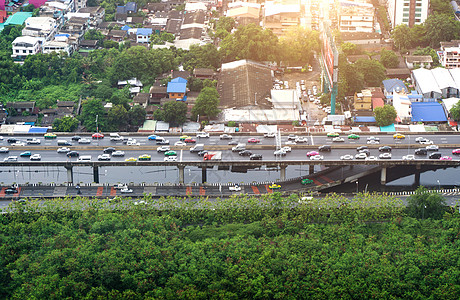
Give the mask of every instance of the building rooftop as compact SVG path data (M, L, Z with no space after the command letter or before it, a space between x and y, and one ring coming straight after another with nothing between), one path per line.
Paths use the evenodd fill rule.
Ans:
M411 121L416 122L447 122L447 118L444 110L441 104L437 102L412 102L412 112Z

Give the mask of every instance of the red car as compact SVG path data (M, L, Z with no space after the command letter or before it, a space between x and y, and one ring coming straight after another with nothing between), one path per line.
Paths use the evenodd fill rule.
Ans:
M460 149L454 149L453 151L452 149L452 154L456 154L456 155L460 154Z
M248 138L248 143L258 143L261 141L258 139L254 138L250 138L249 140Z
M316 151L311 151L307 153L307 157L316 156L314 155L318 155L320 154Z
M442 160L452 160L452 157L448 156L443 156L439 159Z
M191 138L188 138L183 141L186 143L196 143L196 140Z
M92 133L92 138L95 139L100 139L104 138L104 135L100 133L94 133L93 135Z

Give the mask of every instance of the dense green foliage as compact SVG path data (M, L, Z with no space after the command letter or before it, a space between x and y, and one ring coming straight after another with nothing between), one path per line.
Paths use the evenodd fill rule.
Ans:
M399 64L399 59L397 55L392 51L388 50L382 50L381 52L380 63L386 68L397 68Z
M0 214L0 281L0 298L46 299L76 298L80 299L111 298L136 299L146 298L167 299L215 298L228 299L337 299L351 294L363 299L376 298L423 298L458 299L460 295L460 272L457 265L460 254L459 240L460 224L458 214L447 214L443 220L418 220L405 216L400 202L386 196L360 195L351 201L334 195L322 200L317 199L298 205L298 197L294 195L284 198L277 193L259 199L242 197L210 202L204 199L152 199L146 196L147 205L133 205L127 202L109 205L114 209L106 210L108 203L82 199L30 203L24 206L16 202L9 214Z
M56 118L53 123L53 129L54 131L63 132L71 132L76 130L78 126L79 123L77 119L73 117L69 116L65 116L61 118Z
M382 107L378 107L374 109L374 113L377 125L380 126L386 126L390 125L394 123L397 116L397 113L395 109L392 105L388 105L386 104Z
M220 111L218 107L220 103L219 100L219 95L215 87L204 87L198 96L195 105L192 109L192 115L195 119L198 115L205 116L209 118L213 118L217 116Z
M446 210L446 203L444 198L436 192L428 191L425 187L421 186L416 190L415 194L411 195L408 199L408 208L407 206L408 214L417 218L429 218L440 219L444 214Z
M457 121L460 121L460 101L453 105L449 112L452 118Z

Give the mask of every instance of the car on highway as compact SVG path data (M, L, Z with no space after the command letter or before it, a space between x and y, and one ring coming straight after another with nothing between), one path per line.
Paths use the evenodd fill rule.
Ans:
M164 139L157 139L156 142L157 145L169 145L170 143L170 141L163 138Z
M15 143L19 141L17 138L9 138L8 137L7 142L11 144L11 143Z
M355 149L358 151L358 152L365 149L369 149L368 146L360 146Z
M76 151L69 151L66 155L69 157L79 157L79 153Z
M138 159L134 157L130 157L124 160L127 162L136 162L137 160Z
M229 140L228 145L238 145L238 142L233 140L231 141L230 142Z
M269 189L275 190L276 189L281 189L281 186L279 184L273 183L270 185L269 184Z
M391 152L392 150L391 146L383 146L379 147L379 152Z
M27 144L31 145L32 144L41 144L41 141L39 139L35 138L31 138L26 140Z
M297 137L295 140L296 143L308 143L308 139L305 137Z
M243 189L237 184L233 185L235 186L230 186L229 189L230 191L235 192L241 191Z
M123 157L125 154L125 152L120 150L118 150L112 153L113 158L114 157Z
M439 159L442 160L447 160L451 161L452 159L452 157L448 156L443 156Z
M426 150L429 151L438 151L439 149L440 148L436 145L428 145L430 146L426 146Z
M41 155L39 154L35 154L31 155L29 159L32 161L37 161L41 160Z
M163 154L166 156L177 156L177 153L175 151L169 150L171 151L167 151Z
M309 157L314 156L316 155L319 155L319 152L315 151L310 151L306 154L308 158Z
M238 153L240 156L251 156L253 153L251 151L247 150L243 150Z
M424 137L418 137L414 139L416 140L414 141L419 142L427 139Z
M391 153L383 153L379 155L379 159L391 159L392 156Z
M425 140L421 140L419 143L423 145L432 145L433 143L433 141L432 140L424 139Z
M111 158L110 154L100 154L102 155L98 155L98 159L99 161L103 160L107 161L112 159Z
M57 149L57 153L68 153L70 150L71 152L70 148L66 147L61 147Z
M113 147L107 147L109 148L105 148L103 151L103 153L108 154L110 154L116 151L117 150Z
M190 139L191 137L187 135L183 135L179 137L180 142L181 141L185 141L186 139Z
M354 156L353 158L353 155L347 154L339 157L341 158L339 159L344 160L353 160Z
M261 141L259 139L255 138L249 138L247 142L250 143L258 143Z
M200 151L196 154L200 157L204 157L203 156L208 153L208 150L203 150L201 151Z
M264 133L264 138L275 138L276 133L274 132L267 132L269 133Z
M286 151L282 149L277 149L279 150L274 151L274 155L277 156L284 156L286 155Z
M76 136L72 136L71 139L73 141L79 141L81 138L81 136L75 135Z
M177 156L166 156L168 157L164 157L164 161L177 161Z
M17 161L18 159L18 157L16 156L9 156L5 158L3 158L5 159L2 161L7 162Z
M12 146L24 146L27 144L21 141L16 141L18 142L13 143Z
M287 146L283 146L285 147L280 148L286 152L291 152L292 151L291 147Z
M226 134L222 134L218 137L221 139L232 139L232 135Z
M93 133L91 137L94 139L102 139L104 138L104 134L100 133Z
M197 132L196 135L197 138L208 138L210 137L209 133L205 132Z
M415 156L413 155L404 155L402 158L402 160L415 160Z
M3 141L4 137L2 136L0 136L0 141Z
M427 153L427 149L423 148L419 148L417 149L416 149L414 153L416 154L414 155L426 155Z
M296 138L297 140L297 135L293 134L289 134L287 138L289 140L293 140L293 142Z
M324 160L324 156L317 154L319 155L310 156L310 160L314 160L312 161L319 160Z
M368 149L361 149L363 150L359 150L358 153L363 153L367 155L365 156L369 156L370 154L370 150Z
M157 152L166 152L171 150L169 146L161 146L156 148Z
M53 133L46 133L45 135L44 133L44 138L47 139L53 139L57 138L57 135Z
M431 153L428 158L431 159L440 159L442 156L443 155L439 152L433 152L435 153Z
M5 189L4 193L5 191L5 194L14 194L18 193L18 189L16 187L12 186L13 187L10 187L6 189Z
M9 148L5 147L1 147L0 149L0 153L8 153L9 152Z
M23 157L28 157L32 156L32 155L31 151L25 151L19 154L21 155L18 156Z
M177 141L177 143L176 141L174 145L177 146L186 146L186 143L182 141Z
M262 155L260 154L253 154L250 156L250 160L262 160Z
M327 137L339 137L339 133L335 132L329 132L328 134L327 132Z
M359 153L355 155L355 159L365 159L369 156L365 153Z
M375 156L369 156L364 160L376 160L379 159Z
M196 143L196 140L192 138L188 138L183 141L186 143Z
M331 152L331 148L332 149L330 145L323 145L319 147L318 150L320 152Z
M405 139L405 135L399 133L395 133L393 136L394 139Z
M292 140L290 140L286 142L285 145L296 145L296 142Z
M154 135L149 135L148 138L148 140L157 140L159 137L160 136Z
M368 139L367 144L380 144L380 141L378 140L369 140Z
M378 137L373 136L369 136L368 138L367 136L367 141L371 141L372 140L376 141L380 141L380 138Z
M301 180L301 184L304 185L306 185L314 183L315 182L311 179L305 178Z
M128 188L127 186L126 186L119 191L122 193L132 193L133 191L133 190Z
M331 140L334 142L345 142L345 140L343 138L339 137L335 137Z
M348 134L348 139L356 139L354 140L359 139L360 139L360 136L356 134L350 134L349 136Z
M140 161L150 161L151 159L151 155L145 154L141 155L138 157L139 162Z
M82 138L78 140L78 143L81 144L90 144L91 142L91 140L86 138Z
M132 138L128 138L126 142L126 145L129 146L140 146L140 142L137 142L137 140Z
M452 154L459 155L460 153L460 149L454 149L453 151L452 149Z

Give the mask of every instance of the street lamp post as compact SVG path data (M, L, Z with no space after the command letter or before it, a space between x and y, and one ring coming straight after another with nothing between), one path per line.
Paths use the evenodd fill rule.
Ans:
M440 182L441 181L437 180L438 186L439 191L440 189Z
M356 181L356 194L358 194L359 190L359 181Z

